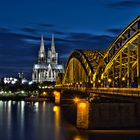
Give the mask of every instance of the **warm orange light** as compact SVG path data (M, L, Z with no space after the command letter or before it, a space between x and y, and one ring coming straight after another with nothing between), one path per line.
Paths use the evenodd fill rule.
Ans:
M80 100L78 97L75 97L74 100L75 104L76 103Z
M54 106L53 109L54 112L57 112L58 110L58 106Z
M76 140L81 140L80 136L77 136L73 139Z
M54 91L54 95L56 96L60 96L60 93L56 91Z
M44 96L48 95L47 94L45 91L41 94Z
M112 81L109 77L108 82L110 83Z
M60 103L60 95L61 97L60 92L54 91L55 103L58 104Z
M78 104L78 108L81 109L86 109L86 103L82 102Z
M125 77L124 78L123 76L122 81L125 81Z

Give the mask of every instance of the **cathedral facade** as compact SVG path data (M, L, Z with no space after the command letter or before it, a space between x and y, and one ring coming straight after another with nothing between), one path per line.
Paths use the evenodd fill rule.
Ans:
M58 54L55 49L55 46L54 37L52 36L51 48L48 49L47 56L46 53L44 43L43 37L42 35L40 49L38 55L38 60L37 64L34 64L33 68L32 77L32 81L37 83L50 82L55 82L56 80L56 76L57 78L58 73L64 73L64 69L63 65L58 64Z

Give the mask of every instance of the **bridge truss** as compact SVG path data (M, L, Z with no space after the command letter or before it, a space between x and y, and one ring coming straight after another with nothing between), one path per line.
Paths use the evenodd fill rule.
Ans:
M140 17L138 17L132 21L118 36L114 41L109 47L106 52L103 52L94 50L76 50L72 52L67 62L66 68L63 80L63 85L74 86L78 85L81 86L87 86L91 85L96 88L98 87L102 88L103 87L120 87L125 88L136 87L140 87Z

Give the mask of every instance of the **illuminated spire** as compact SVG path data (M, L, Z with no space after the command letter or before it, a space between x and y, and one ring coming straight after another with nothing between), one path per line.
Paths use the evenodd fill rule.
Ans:
M51 50L54 54L55 52L55 44L54 39L54 35L52 35L52 39L51 46Z
M41 41L40 52L44 52L45 50L44 45L44 41L43 36L42 34Z
M43 34L41 38L41 43L38 57L38 62L39 64L43 64L46 63L46 54L44 44Z

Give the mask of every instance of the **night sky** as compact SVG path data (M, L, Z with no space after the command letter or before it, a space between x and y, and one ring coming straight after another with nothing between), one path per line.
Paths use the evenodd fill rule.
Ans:
M0 3L0 78L4 76L16 76L18 72L24 72L26 77L29 79L31 76L32 68L33 64L37 62L37 58L38 52L40 45L40 40L42 33L44 36L46 52L49 46L50 48L51 39L51 35L54 34L55 38L57 52L59 52L59 62L65 62L72 50L77 49L91 49L106 50L111 43L120 32L135 18L140 14L140 0L1 0Z

